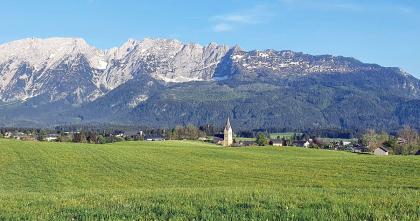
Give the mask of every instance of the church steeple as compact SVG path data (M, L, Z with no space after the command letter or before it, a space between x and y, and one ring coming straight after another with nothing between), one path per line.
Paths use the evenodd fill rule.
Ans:
M231 146L233 143L233 132L230 121L229 117L228 117L226 125L224 129L224 137L223 146Z
M225 129L229 129L227 130L232 129L231 126L229 117L228 116L227 122L225 128Z

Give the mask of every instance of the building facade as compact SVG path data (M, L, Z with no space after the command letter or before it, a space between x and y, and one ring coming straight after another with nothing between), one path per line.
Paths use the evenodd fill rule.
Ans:
M388 154L388 150L382 147L378 147L380 148L376 148L374 151L374 155L385 156L389 155Z

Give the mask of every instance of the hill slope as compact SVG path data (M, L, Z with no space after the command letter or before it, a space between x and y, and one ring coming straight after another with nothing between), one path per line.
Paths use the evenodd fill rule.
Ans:
M335 219L383 219L418 220L420 212L418 206L420 195L419 159L413 156L409 157L392 156L386 157L378 157L340 152L293 148L257 148L227 149L212 145L194 142L129 142L106 145L94 145L63 143L20 142L0 139L0 218L9 219L139 219L247 219Z

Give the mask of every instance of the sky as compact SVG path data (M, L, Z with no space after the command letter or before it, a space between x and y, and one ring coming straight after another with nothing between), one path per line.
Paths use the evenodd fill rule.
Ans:
M0 5L0 44L19 39L34 37L42 38L53 37L82 37L90 44L103 49L119 46L131 38L140 40L144 38L164 38L177 39L186 43L190 42L204 44L214 42L231 46L237 45L246 50L261 50L265 49L290 50L313 54L329 54L353 57L367 63L375 63L385 66L400 67L420 79L420 1L416 0L257 0L213 0L209 1L189 0L67 0L2 0Z

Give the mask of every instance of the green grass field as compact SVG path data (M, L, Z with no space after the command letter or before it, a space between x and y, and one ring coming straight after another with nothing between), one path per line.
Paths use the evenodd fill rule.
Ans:
M257 139L255 138L238 137L235 137L234 139L237 141L254 141Z
M0 139L0 220L177 220L362 220L420 220L420 156L396 156L380 157L332 151L286 147L224 148L209 144L183 141L147 142L126 142L103 145L61 143L27 142Z

